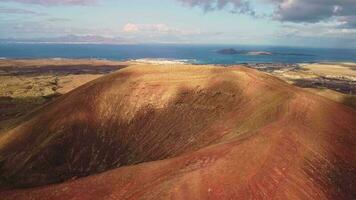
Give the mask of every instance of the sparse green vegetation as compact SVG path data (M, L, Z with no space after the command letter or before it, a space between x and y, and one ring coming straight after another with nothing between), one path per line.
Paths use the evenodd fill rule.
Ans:
M62 64L54 60L3 60L0 63L0 132L10 127L17 121L16 119L27 114L33 110L57 97L70 91L83 84L100 77L104 74L114 71L121 67L122 63L107 61L81 60L63 60Z

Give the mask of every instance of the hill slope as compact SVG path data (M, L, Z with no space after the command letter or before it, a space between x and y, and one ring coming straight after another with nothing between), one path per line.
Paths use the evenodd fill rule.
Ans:
M356 115L353 110L285 83L269 75L242 67L229 68L189 66L146 66L140 65L127 68L89 83L65 95L28 117L30 119L0 138L1 179L3 187L29 187L61 182L81 176L91 176L60 184L33 189L5 191L0 194L5 199L211 199L354 199L356 189ZM104 173L93 175L110 169L114 169Z

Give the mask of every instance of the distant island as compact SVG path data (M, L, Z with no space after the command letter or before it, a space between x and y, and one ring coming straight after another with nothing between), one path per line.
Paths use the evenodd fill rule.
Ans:
M227 55L232 55L240 53L234 49L230 48L226 48L228 49L222 49L217 51L217 53Z
M241 55L258 56L262 56L262 55L266 56L275 55L296 56L315 56L311 54L296 53L282 52L278 52L260 51L254 51L242 50L238 50L231 48L225 48L227 49L223 49L216 51L218 54L227 55L237 55L235 54Z
M225 48L227 49L222 49L217 51L217 53L224 55L233 55L237 54L246 55L251 55L255 56L260 55L270 55L274 54L272 52L262 51L243 51L245 50L239 51L232 48Z

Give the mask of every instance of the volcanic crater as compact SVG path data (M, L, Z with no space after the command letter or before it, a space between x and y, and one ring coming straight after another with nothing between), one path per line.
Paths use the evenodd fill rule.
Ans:
M138 65L128 67L93 81L66 94L30 114L15 128L2 134L0 140L0 182L3 190L0 194L5 199L192 199L227 199L231 198L248 199L351 199L355 197L356 169L355 149L356 145L356 114L352 109L295 87L267 74L239 66L234 67L194 66L185 65L174 66Z

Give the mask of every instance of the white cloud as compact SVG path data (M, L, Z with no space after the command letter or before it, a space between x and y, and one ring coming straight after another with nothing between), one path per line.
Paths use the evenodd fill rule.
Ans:
M3 0L1 1L15 2L29 4L34 4L46 6L50 6L67 5L92 5L96 4L97 1L95 0Z
M255 15L255 11L251 8L250 1L244 0L177 0L183 3L181 4L191 7L198 7L202 8L205 12L217 10L227 9L231 12L236 13L240 13L244 14Z
M126 32L130 33L131 32L138 32L140 30L138 26L136 24L128 23L123 27L123 31Z
M163 24L157 23L159 24L141 24L127 23L123 28L123 32L130 33L137 33L141 32L142 33L144 32L154 34L165 34L186 35L199 34L201 33L200 29L194 28L181 29L169 26L170 25Z

